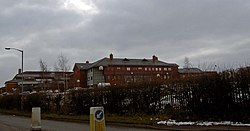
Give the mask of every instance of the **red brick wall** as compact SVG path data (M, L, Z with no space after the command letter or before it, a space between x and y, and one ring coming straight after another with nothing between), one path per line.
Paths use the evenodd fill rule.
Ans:
M134 82L153 81L157 79L160 80L164 80L172 78L176 78L178 75L178 67L176 66L167 67L159 66L110 66L105 68L104 67L104 72L105 80L107 83L111 83L112 85L117 84L123 84L128 82L126 81ZM131 68L130 69L130 71L127 70L127 67Z
M71 85L74 87L78 87L79 86L85 88L87 87L87 71L85 70L80 70L79 68L75 68L74 70L73 79L71 81ZM80 83L77 82L77 80L80 80Z
M8 83L4 86L6 86L6 92L11 93L13 92L12 88L16 88L17 90L18 86L17 83Z

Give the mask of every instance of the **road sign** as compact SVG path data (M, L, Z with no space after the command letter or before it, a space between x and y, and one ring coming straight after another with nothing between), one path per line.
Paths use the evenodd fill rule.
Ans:
M103 131L107 130L105 128L105 121L104 108L102 107L91 107L90 110L90 131Z
M95 119L98 121L102 121L104 117L104 113L102 109L101 111L100 109L96 111L95 114Z

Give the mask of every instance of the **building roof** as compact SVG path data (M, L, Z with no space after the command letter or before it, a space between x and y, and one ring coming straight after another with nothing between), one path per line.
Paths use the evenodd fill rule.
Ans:
M22 73L17 74L15 76L12 80L6 81L5 84L10 83L18 83L22 81L21 77L23 76L25 78L24 80L24 84L29 84L33 83L34 85L36 82L37 84L36 79L60 79L62 78L62 74L66 73L69 77L73 72L69 72L55 71L41 72L43 71L25 71L25 73L24 71L22 76Z
M81 70L86 70L94 67L107 66L159 66L170 67L174 67L172 66L178 67L178 65L174 63L168 63L158 60L158 57L154 56L153 55L152 59L137 59L119 58L113 58L113 53L112 55L111 53L109 58L106 57L99 60L93 63L89 63L88 61L85 63L75 63L75 65L73 69L74 71L77 68Z
M120 65L125 66L178 66L177 64L162 62L164 61L155 60L155 61L151 59L131 59L125 58L123 59L119 58L115 58L111 60L110 58L104 58L100 60L91 64L90 68L94 67L105 66L116 66Z
M22 80L8 80L10 81L6 81L5 84L10 83L17 83L21 81Z
M29 81L26 79L30 77L30 79L55 79L56 76L59 75L61 76L64 72L65 73L69 76L74 72L69 72L53 71L44 72L40 71L27 71L23 72L23 76L22 73L16 74L14 78L11 80L5 82L5 84L8 83L17 83L23 80L20 79L22 76L26 78L24 81Z
M203 71L197 68L184 68L182 69L178 69L178 72L181 73L203 73Z
M76 67L81 70L85 70L89 68L91 65L91 63L75 63L74 69Z
M69 72L55 71L49 71L45 72L41 71L25 71L24 73L23 71L23 76L26 77L42 77L40 76L47 77L54 77L56 75L67 73L65 74L69 75L73 73L74 72ZM22 77L22 73L19 73L18 75L17 73L15 77Z

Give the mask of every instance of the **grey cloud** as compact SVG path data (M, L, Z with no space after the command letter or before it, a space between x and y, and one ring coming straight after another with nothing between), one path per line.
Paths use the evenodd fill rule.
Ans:
M53 29L58 28L64 28L62 27L73 25L81 21L82 18L79 17L79 15L72 12L70 12L59 9L60 8L54 4L56 4L57 3L52 3L52 5L46 4L47 5L38 4L34 4L34 2L30 3L26 1L26 2L14 5L14 6L7 8L10 12L6 14L0 14L1 19L0 22L1 30L0 34L3 36L8 35L15 35L21 37L25 37L25 35L29 34L33 34L39 32ZM56 6L54 8L53 5L54 5Z
M249 48L248 39L250 34L249 30L250 14L250 2L243 0L202 0L160 0L156 1L144 0L138 0L134 1L130 0L93 0L100 12L94 15L83 15L70 10L66 10L62 8L63 0L47 0L3 1L0 1L0 48L3 49L7 46L21 48L25 50L25 70L39 70L38 60L42 57L52 69L57 57L60 53L65 54L70 60L71 67L76 62L93 61L107 56L112 52L117 57L150 58L154 54L158 56L160 60L171 62L177 62L181 67L185 56L189 57L191 61L195 66L202 62L221 63L248 63L250 57L248 56ZM9 61L8 68L5 63L0 63L0 68L7 68L8 70L0 73L10 77L1 76L0 84L7 79L12 77L20 63L10 61L14 58L9 55L15 52L6 52L1 49L0 54L8 54L0 58L1 61ZM14 60L18 59L17 55Z

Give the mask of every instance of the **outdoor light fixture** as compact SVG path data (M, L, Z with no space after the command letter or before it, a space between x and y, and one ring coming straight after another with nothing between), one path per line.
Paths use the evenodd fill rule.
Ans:
M23 74L23 50L15 48L6 47L5 50L12 50L10 49L18 51L22 53L22 58L21 71L22 76L21 87L21 96L22 94L21 99L21 111L23 111L23 83L24 79Z

